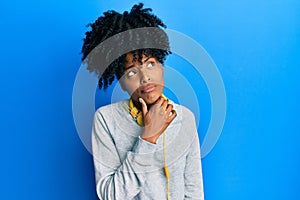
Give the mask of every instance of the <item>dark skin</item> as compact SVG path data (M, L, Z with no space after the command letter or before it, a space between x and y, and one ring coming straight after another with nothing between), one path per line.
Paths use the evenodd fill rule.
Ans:
M164 88L164 75L163 69L161 63L158 62L156 58L150 56L148 57L143 54L142 63L137 61L133 62L133 55L129 53L126 56L126 61L124 64L125 71L123 76L120 80L120 83L123 89L123 90L127 91L133 100L135 106L142 110L144 119L144 128L142 133L141 138L151 143L155 144L160 135L164 132L177 115L176 111L173 109L173 104L168 104L168 100L165 100L162 96L162 92Z
M157 101L148 109L148 106L142 98L140 98L140 101L142 105L142 110L144 118L144 123L145 125L141 138L147 141L155 144L158 138L167 128L177 115L175 110L173 110L173 106L172 104L168 104L168 101L161 97L159 97Z

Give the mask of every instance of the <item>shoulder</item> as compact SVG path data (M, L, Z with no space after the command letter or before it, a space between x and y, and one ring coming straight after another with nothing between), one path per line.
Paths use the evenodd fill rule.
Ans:
M95 112L97 115L97 113L100 114L107 114L117 111L124 111L125 109L125 112L128 104L128 100L123 100L115 103L114 103L102 106L98 108Z
M195 117L193 112L188 108L182 105L177 104L173 104L173 107L177 114L177 115L172 123L175 127L176 126L180 133L180 135L186 137L186 138L189 144L189 141L193 140L193 139L197 133L197 125Z
M188 121L193 120L195 120L194 113L188 108L183 105L178 104L174 103L173 104L173 109L176 111L178 119L185 121L188 120Z
M125 115L128 111L128 108L126 107L128 104L128 100L123 100L118 102L102 106L97 109L96 110L94 114L94 120L95 118L101 121L107 121L115 119L119 119L125 116Z

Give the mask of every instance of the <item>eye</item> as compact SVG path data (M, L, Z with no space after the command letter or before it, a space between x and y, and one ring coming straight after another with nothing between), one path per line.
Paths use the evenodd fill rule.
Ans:
M135 75L136 73L136 72L132 70L128 72L126 73L128 74L126 74L128 78L129 78Z
M149 62L147 65L148 68L151 68L155 66L155 63L153 62Z

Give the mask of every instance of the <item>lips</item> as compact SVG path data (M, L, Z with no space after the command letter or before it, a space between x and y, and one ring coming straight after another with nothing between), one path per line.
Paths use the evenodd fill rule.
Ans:
M156 86L153 84L149 84L144 87L140 89L142 89L141 92L144 93L149 93L153 91L154 91Z

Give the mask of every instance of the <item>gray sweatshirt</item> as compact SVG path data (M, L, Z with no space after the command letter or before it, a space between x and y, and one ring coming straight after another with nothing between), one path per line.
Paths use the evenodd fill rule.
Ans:
M141 139L142 128L135 121L128 111L128 99L120 102L108 105L100 108L95 112L92 133L92 145L95 170L96 186L97 196L102 200L162 200L166 199L167 181L164 171L163 135L160 136L155 144L153 144ZM169 194L171 200L195 199L204 200L199 141L193 113L186 108L177 104L173 104L173 108L177 111L177 116L165 131L166 143L166 162L169 169L170 179L170 187Z

